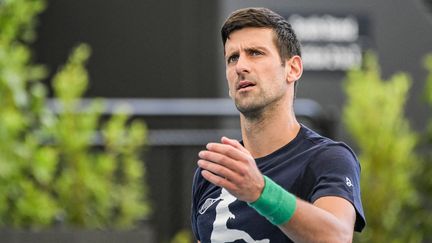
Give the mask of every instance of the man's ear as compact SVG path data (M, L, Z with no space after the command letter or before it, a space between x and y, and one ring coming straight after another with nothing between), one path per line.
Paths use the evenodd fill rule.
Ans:
M295 55L286 61L286 80L290 83L299 80L303 72L303 63L301 57L297 55Z

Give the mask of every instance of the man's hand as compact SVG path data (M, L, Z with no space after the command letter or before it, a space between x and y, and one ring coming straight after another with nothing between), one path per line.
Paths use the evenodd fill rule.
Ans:
M248 202L253 202L257 200L261 194L264 187L264 179L249 151L244 148L238 141L224 137L221 138L221 143L210 143L206 145L207 150L201 151L199 154L200 159L198 162L198 166L202 168L202 176L207 180L215 185L225 188L228 191L234 196L240 200Z

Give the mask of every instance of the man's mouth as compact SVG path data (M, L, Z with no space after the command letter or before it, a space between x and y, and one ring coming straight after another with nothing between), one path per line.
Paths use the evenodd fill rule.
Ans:
M248 81L240 81L237 85L237 90L241 90L251 87L255 86L256 85L252 82Z

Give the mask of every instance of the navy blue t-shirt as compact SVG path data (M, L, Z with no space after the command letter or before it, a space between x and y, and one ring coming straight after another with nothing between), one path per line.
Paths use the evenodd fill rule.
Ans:
M298 135L288 144L274 152L264 157L255 159L258 167L262 173L290 192L302 199L312 203L319 198L325 196L338 196L344 198L352 203L357 213L355 231L361 231L365 225L365 220L361 201L360 188L360 165L355 155L349 147L343 143L333 141L318 134L302 125ZM224 189L213 185L201 176L201 169L198 168L193 179L192 194L192 227L195 237L203 243L210 242L214 243L219 242L292 242L279 228L271 223L244 202L236 199Z

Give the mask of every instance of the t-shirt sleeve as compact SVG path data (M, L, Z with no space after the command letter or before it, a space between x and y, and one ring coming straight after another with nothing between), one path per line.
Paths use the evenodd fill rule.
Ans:
M365 219L361 201L360 184L360 165L356 157L350 148L343 144L334 144L329 146L321 152L317 154L316 158L309 165L310 174L314 175L315 183L310 198L312 203L319 198L325 196L339 196L351 202L356 210L356 216L355 231L361 232L365 225Z
M192 231L196 239L200 241L199 236L197 228L197 219L198 209L197 211L198 203L198 192L197 188L199 187L198 183L200 175L200 169L197 169L194 176L192 186L191 213L191 225Z

